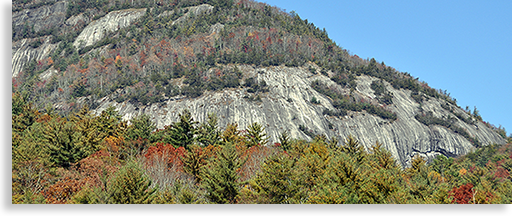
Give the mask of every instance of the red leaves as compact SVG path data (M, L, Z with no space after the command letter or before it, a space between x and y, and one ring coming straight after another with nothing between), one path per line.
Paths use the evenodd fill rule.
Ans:
M94 153L86 158L80 160L77 165L76 169L80 174L82 178L81 181L95 187L100 187L104 189L104 185L101 179L107 175L114 173L119 169L117 166L119 164L116 157L111 157L111 153L105 150L101 150Z
M506 179L508 176L509 178L509 172L505 169L501 167L498 167L496 170L495 174L493 175L497 178L501 178Z
M470 204L470 203L474 197L473 188L473 184L469 183L466 184L461 186L457 188L455 187L449 192L450 196L451 196L455 199L452 200L452 203L465 204Z
M154 160L163 160L167 162L168 167L177 166L180 168L183 166L181 159L185 154L186 151L183 147L175 148L170 144L165 145L161 143L157 143L156 146L149 147L146 154L144 155L148 161L149 165L151 166Z
M67 177L50 186L42 193L48 203L53 204L65 204L70 197L71 197L77 192L85 185L85 181L81 180L72 179L68 177Z

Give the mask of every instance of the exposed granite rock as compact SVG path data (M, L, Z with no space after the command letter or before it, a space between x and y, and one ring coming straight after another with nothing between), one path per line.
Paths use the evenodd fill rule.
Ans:
M109 13L103 17L97 20L90 22L75 40L73 44L77 49L80 49L92 45L97 42L101 40L110 32L114 32L122 28L124 28L132 24L135 20L144 15L146 8L140 9L129 9L117 11L113 11Z
M202 13L206 11L207 12L211 11L214 7L210 5L206 4L195 6L185 8L188 9L188 12L183 15L176 20L172 22L172 25L183 22L184 21L190 16L194 16Z
M36 60L40 60L48 58L55 48L56 49L60 43L52 44L50 42L50 36L45 37L32 39L23 39L19 41L13 42L12 47L12 60L11 58L12 66L12 77L17 77L18 73L22 71L27 64L34 59ZM36 40L43 40L42 44L36 48L31 48L30 43Z
M62 25L66 20L66 13L68 2L66 1L60 1L51 5L47 5L39 7L32 9L26 9L16 12L12 14L13 32L16 33L21 33L23 28L25 24L32 26L33 24L33 28L36 33L42 30L50 29Z
M410 90L396 90L385 81L386 88L393 96L394 104L385 107L397 114L397 120L392 122L364 112L350 112L345 117L334 117L321 114L324 109L334 109L331 99L317 92L310 87L311 82L318 80L324 84L345 94L351 94L350 90L339 86L324 75L310 73L309 66L320 70L315 64L307 64L303 67L293 68L281 66L273 67L255 67L244 65L239 66L245 77L255 77L260 81L265 81L269 87L269 93L259 93L262 101L252 101L243 97L252 95L242 88L225 89L221 91L207 92L198 98L190 99L181 96L172 98L161 104L143 105L136 105L126 102L117 104L113 98L105 97L97 102L101 105L92 112L98 114L110 105L114 105L124 118L128 120L143 113L150 114L159 129L178 120L178 114L188 108L196 121L204 121L209 113L216 113L219 118L219 125L222 129L229 123L238 123L240 129L244 129L253 122L257 122L265 126L271 142L276 142L280 133L287 130L293 138L311 139L298 128L304 126L313 133L324 134L329 138L334 137L344 138L349 135L355 136L367 150L378 141L384 145L403 166L409 166L411 158L418 154L432 160L436 155L457 156L468 152L474 147L467 139L447 128L437 125L427 126L417 121L414 116L420 112L420 105L410 96ZM13 30L19 32L26 23L33 24L35 32L48 28L65 28L63 31L83 29L72 45L79 49L92 45L103 39L108 33L117 31L130 25L146 13L146 9L132 9L110 12L100 19L91 22L92 17L81 14L64 19L68 1L59 2L33 9L27 9L13 13ZM46 59L60 44L50 44L50 35L40 38L19 40L12 43L12 76L16 77L19 73L32 59L39 60ZM505 140L484 124L477 121L473 124L469 124L456 117L455 124L467 131L469 135L476 138L484 145L491 143L504 144ZM453 112L465 118L469 117L464 111L439 99L429 98L422 103L421 110L426 112L431 111L435 117L442 118L454 117ZM377 78L361 75L357 80L357 89L352 93L357 99L375 100L374 92L370 86ZM188 8L188 12L171 23L173 24L183 22L190 16L210 12L214 7L210 5L205 4ZM51 68L39 75L41 80L49 80L57 71ZM210 35L216 35L225 27L221 24L216 24L210 27ZM43 44L33 49L29 44L36 40L41 40ZM93 51L100 54L104 53L109 48L105 46ZM318 100L320 104L313 104L309 101L314 97ZM168 11L160 15L172 15L173 11ZM89 10L87 14L94 14L94 10ZM445 110L446 106L451 107L452 111ZM84 55L92 55L90 51ZM78 102L85 100L81 98Z
M417 154L421 155L430 160L441 154L448 156L454 156L467 153L473 148L472 144L462 136L442 126L425 126L413 117L419 112L419 105L410 96L410 90L396 90L386 83L386 87L393 95L394 104L387 107L398 115L398 120L391 122L365 112L351 112L346 116L341 118L322 115L323 108L333 109L330 99L312 89L309 84L315 80L319 80L328 86L342 88L327 77L319 74L315 75L310 73L307 65L299 68L291 68L282 66L262 68L254 68L250 66L239 66L246 76L253 76L265 81L269 87L269 92L261 95L261 102L254 102L242 97L248 94L243 88L230 89L214 92L208 92L199 98L189 99L181 97L170 99L162 105L136 106L126 102L120 104L106 98L101 99L99 107L93 112L98 114L110 105L114 105L126 121L143 113L149 114L156 123L159 129L178 120L178 114L188 108L196 121L204 121L210 112L216 113L219 118L219 125L223 128L229 123L237 122L240 129L245 129L251 122L257 122L264 125L271 142L276 142L279 134L287 129L293 138L311 139L299 129L299 125L303 125L313 132L319 134L324 134L328 137L335 137L344 138L349 135L355 136L364 146L367 150L378 141L393 154L403 166L408 166L412 157ZM458 119L459 126L465 128L472 136L476 136L485 145L492 143L505 143L504 139L483 124L469 125ZM357 92L363 96L370 98L374 97L373 91L370 87L371 82L377 78L366 76L361 76L357 78L358 85ZM434 110L440 115L450 115L449 111L443 110L438 99L430 99L423 104L423 110ZM316 105L309 102L313 96L321 103Z
M21 34L26 25L37 33L41 31L60 27L66 20L66 13L68 2L66 1L60 1L53 4L43 6L31 9L26 9L12 13L13 39L18 38L17 34ZM31 60L41 60L48 57L51 53L59 44L51 44L49 35L38 38L27 38L12 42L12 76L16 77ZM41 40L43 44L36 48L29 47L30 43L36 40Z

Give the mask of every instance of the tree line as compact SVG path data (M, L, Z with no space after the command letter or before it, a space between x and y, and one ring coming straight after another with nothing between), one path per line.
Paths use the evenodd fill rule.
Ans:
M14 93L12 104L12 203L186 203L392 203L510 203L512 199L512 180L509 173L512 169L512 141L505 145L491 145L477 149L467 155L455 158L440 156L428 164L418 155L412 158L410 167L401 167L385 148L383 143L376 142L371 148L367 149L353 137L335 138L318 135L311 141L293 139L286 131L282 132L277 143L268 143L268 137L263 126L257 123L250 124L247 128L239 128L236 123L229 124L224 128L219 128L215 114L210 114L204 122L196 122L186 110L179 114L179 119L162 129L157 129L149 116L143 115L131 119L129 123L121 119L114 107L110 107L97 116L91 115L86 106L65 116L58 115L49 107L43 111L38 111L26 100L26 96Z

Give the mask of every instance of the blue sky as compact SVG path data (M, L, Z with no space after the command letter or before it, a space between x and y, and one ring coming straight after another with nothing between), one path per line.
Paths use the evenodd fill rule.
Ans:
M359 0L341 1L329 0L315 1L297 0L293 1L279 0L260 1L284 9L288 12L293 10L303 19L307 19L321 29L325 28L330 38L340 46L363 58L373 58L403 72L407 72L437 89L447 90L463 109L468 105L472 111L476 106L484 120L497 126L501 125L507 129L507 135L512 132L512 49L512 1L442 1L438 0L424 1L367 1Z

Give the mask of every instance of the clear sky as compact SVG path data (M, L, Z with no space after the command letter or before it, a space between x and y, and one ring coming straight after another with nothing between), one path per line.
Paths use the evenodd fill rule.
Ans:
M330 38L340 46L364 59L373 58L403 72L408 72L413 76L425 81L432 87L445 90L457 100L458 105L464 108L468 105L471 110L476 106L484 120L497 126L502 125L510 135L512 128L512 1L445 1L440 0L414 1L323 0L317 1L295 0L258 0L272 6L276 6L289 12L293 10L303 19L307 19L321 29L325 28Z

